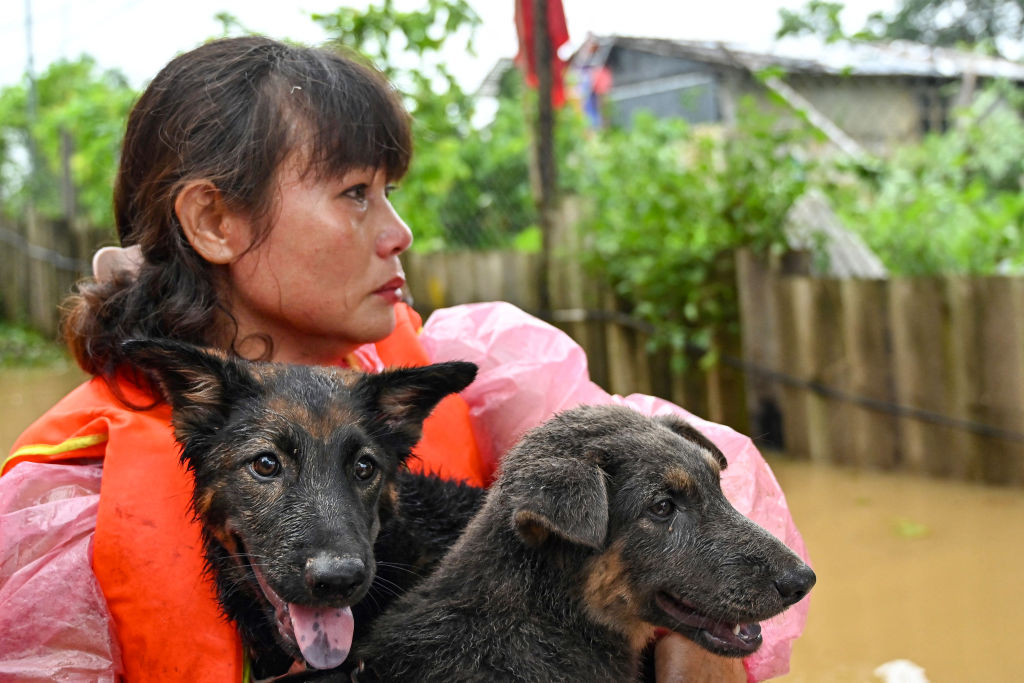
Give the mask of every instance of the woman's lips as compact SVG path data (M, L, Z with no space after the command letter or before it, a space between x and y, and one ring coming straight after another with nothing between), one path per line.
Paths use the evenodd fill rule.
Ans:
M395 277L373 292L375 294L383 298L391 303L396 303L402 300L402 288L405 284L404 277Z

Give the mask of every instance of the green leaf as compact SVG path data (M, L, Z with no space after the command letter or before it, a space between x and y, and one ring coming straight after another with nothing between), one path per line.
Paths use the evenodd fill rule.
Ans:
M928 536L931 532L929 527L922 523L906 518L900 518L894 519L894 531L899 537L907 539L916 539Z

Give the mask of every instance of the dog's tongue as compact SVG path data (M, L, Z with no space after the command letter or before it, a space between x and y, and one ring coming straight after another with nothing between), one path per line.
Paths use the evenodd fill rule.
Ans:
M339 666L345 659L350 651L353 635L354 621L350 607L338 608L312 608L289 603L289 612L298 646L307 664L315 669L329 669Z

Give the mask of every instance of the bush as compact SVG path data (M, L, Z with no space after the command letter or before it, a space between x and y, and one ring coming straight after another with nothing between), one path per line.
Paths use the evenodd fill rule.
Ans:
M860 234L893 274L910 276L955 273L980 275L1024 272L1024 195L1021 191L1021 180L1024 175L1024 123L1013 105L1019 94L999 84L980 95L969 109L960 113L947 133L929 135L921 143L901 148L857 182L834 185L830 190L838 212L846 225Z
M70 362L68 356L60 345L27 328L0 322L0 367L45 366L63 366Z
M7 216L19 216L31 200L39 214L48 218L64 218L66 211L60 192L64 170L62 156L69 151L68 168L75 192L76 214L94 227L113 226L111 195L125 120L137 93L129 85L125 76L116 70L101 71L93 58L84 55L75 60L57 60L36 80L37 112L34 122L29 120L28 89L24 83L0 89L0 204ZM32 149L36 150L37 168L33 179L26 162Z
M799 150L806 137L800 131L780 126L778 117L761 112L753 100L745 100L740 107L737 127L727 131L700 132L679 120L658 120L650 115L637 115L630 130L611 130L593 138L583 162L580 192L591 206L581 228L587 236L585 259L590 268L608 278L635 315L653 326L653 344L671 348L677 368L683 364L688 344L712 349L706 360L713 361L715 339L738 319L732 252L744 246L763 254L785 250L784 220L793 202L806 188L809 163Z

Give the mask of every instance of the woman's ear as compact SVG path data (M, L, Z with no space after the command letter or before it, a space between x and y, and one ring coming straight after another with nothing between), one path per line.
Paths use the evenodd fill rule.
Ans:
M175 210L186 238L199 255L209 262L216 264L228 264L233 262L249 248L252 238L249 222L237 213L228 209L219 190L209 181L192 181L184 187L175 200Z

